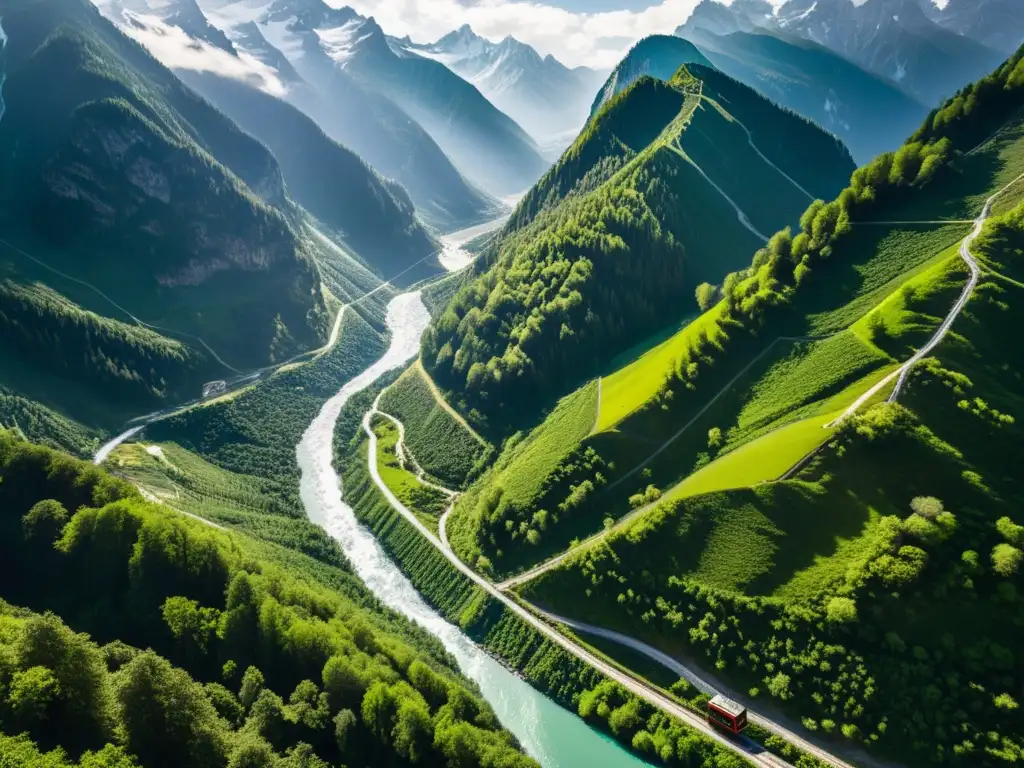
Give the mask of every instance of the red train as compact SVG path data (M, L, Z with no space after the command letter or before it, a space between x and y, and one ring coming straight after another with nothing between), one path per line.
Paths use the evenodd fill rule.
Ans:
M716 695L708 702L708 720L711 725L734 734L740 734L747 726L747 709L738 703L721 695Z

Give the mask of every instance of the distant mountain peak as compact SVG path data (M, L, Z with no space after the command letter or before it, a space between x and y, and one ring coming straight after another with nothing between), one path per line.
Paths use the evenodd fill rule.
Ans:
M363 20L361 16L353 9L347 6L335 9L328 5L322 0L274 0L264 16L264 21L285 21L294 20L299 28L314 29L325 27L337 27L354 20Z
M687 21L676 33L680 34L684 31L704 31L718 35L729 34L740 31L750 31L756 28L769 25L772 21L775 11L774 7L765 0L735 0L731 6L727 6L716 0L701 0Z

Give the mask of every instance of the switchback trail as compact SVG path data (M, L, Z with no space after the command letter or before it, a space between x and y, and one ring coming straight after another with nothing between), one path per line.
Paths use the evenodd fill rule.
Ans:
M866 392L852 404L839 417L825 427L831 427L851 416L864 404L896 378L896 383L888 399L889 402L895 402L904 388L907 379L914 366L928 355L945 337L973 294L980 276L980 269L971 251L970 247L982 232L986 221L990 217L993 204L1005 192L1024 178L1023 173L987 199L970 232L960 244L959 254L970 270L969 278L960 296L934 334L910 359Z

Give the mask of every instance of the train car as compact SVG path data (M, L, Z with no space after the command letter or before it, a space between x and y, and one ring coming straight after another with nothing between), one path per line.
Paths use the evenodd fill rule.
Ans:
M736 702L721 695L716 695L708 702L708 720L711 725L734 734L740 734L747 726L747 709Z

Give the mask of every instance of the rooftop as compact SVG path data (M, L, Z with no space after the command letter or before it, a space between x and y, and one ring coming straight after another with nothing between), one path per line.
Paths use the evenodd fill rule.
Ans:
M738 716L744 712L746 708L740 704L732 700L721 695L716 695L710 700L709 705L728 713L734 717Z

